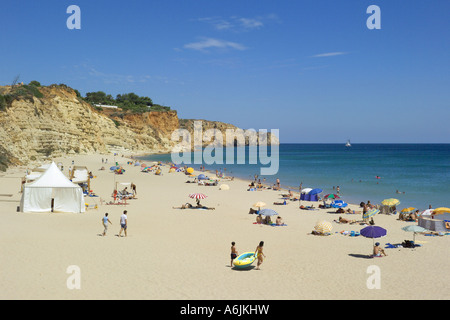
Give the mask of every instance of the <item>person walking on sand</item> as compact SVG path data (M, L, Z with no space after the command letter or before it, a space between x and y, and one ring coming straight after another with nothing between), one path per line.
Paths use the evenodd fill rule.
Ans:
M112 224L108 217L108 213L105 213L105 215L102 219L103 227L104 225L104 230L102 236L106 236L106 235L108 228L108 224L109 222L112 226Z
M235 246L235 242L230 243L232 244L231 249L231 258L230 267L233 267L233 260L237 257L238 253L238 252Z
M118 236L121 237L121 234L123 230L126 238L127 236L127 210L124 210L124 211L120 218L120 222L121 228L119 233Z
M260 270L260 266L263 262L264 258L266 257L263 252L263 249L264 241L260 241L260 242L255 251L255 254L258 260L257 262L257 266L256 270Z

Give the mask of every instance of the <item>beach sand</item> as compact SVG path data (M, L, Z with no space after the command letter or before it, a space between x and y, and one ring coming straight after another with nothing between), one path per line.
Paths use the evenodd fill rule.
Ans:
M168 166L164 167L162 176L140 172L140 168L125 164L128 159L120 157L115 158L127 171L122 175L114 175L109 169L113 162L113 156L98 155L80 156L53 159L63 163L66 176L72 160L78 165L87 166L96 177L91 180L91 188L99 197L86 199L87 204L98 204L98 209L88 209L85 214L63 213L16 213L20 198L20 180L24 175L25 167L12 168L0 175L0 215L2 230L0 234L1 250L0 299L148 299L249 300L350 299L449 299L450 267L449 250L450 236L432 237L416 234L416 242L422 243L422 247L386 249L387 257L370 259L366 257L372 252L372 239L346 236L334 232L360 230L364 226L334 223L340 217L361 220L361 215L331 214L331 208L311 211L298 209L298 202L291 202L284 207L271 204L280 200L280 191L267 190L251 192L247 191L248 182L240 180L220 182L230 185L230 190L221 190L217 187L185 183L188 179L183 173L168 173ZM238 270L230 267L230 249L232 240L240 253L254 251L260 241L264 241L265 260L260 269ZM397 220L396 216L378 215L374 218L377 225L389 230L387 236L376 240L384 247L385 243L397 244L414 236L400 229L412 223ZM264 201L268 207L277 211L287 226L277 227L254 224L256 215L248 214L249 208L257 201ZM135 182L137 189L137 199L129 200L127 205L101 205L100 200L110 201L115 182ZM209 196L201 203L216 210L188 210L172 209L187 202L196 203L187 194L200 192ZM310 234L319 219L333 222L332 236L315 236ZM68 289L67 282L71 274L67 272L69 266L79 266L81 289ZM128 237L116 237L120 229L119 218L124 209L128 211ZM103 231L101 220L107 211L112 224L106 237L100 236ZM368 286L374 274L372 266L380 273L379 289ZM109 158L109 164L102 165L108 170L100 171L102 158Z

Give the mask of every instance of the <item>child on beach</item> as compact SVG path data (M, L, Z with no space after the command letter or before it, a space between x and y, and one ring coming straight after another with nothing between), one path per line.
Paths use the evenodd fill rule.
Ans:
M238 253L238 252L235 246L235 242L230 243L232 244L231 249L231 258L230 267L234 266L233 265L233 260L237 257Z
M387 256L384 250L380 247L380 243L378 242L376 242L374 247L373 250L373 257L381 257L382 255Z
M256 255L258 260L257 265L257 266L256 270L260 270L260 266L263 262L264 258L266 257L263 252L263 249L264 241L260 241L260 242L255 251L255 255Z

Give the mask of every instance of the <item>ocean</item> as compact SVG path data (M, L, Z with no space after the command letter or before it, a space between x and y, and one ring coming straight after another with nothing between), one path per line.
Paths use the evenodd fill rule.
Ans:
M346 202L358 204L370 200L374 205L387 198L397 198L401 203L397 208L414 207L420 210L428 209L430 204L433 208L442 207L450 207L450 144L353 144L350 148L342 144L280 144L279 149L279 169L276 175L260 175L260 167L269 167L269 164L249 164L249 148L238 147L234 149L234 163L204 165L206 169L224 171L229 175L245 179L253 179L256 173L264 184L273 185L278 177L283 188L298 191L301 182L304 188L319 188L323 190L322 196L331 193L336 193L336 187L339 186L341 198ZM142 160L172 162L170 153L141 157ZM237 158L238 150L245 151L245 164L237 164ZM187 164L195 169L199 168L202 164ZM224 163L226 158L226 148L223 152ZM194 162L194 155L190 153L191 162ZM200 157L202 152L196 152Z

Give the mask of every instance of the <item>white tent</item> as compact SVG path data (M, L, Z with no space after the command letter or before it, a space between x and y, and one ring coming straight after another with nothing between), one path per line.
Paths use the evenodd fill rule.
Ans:
M78 213L85 212L85 207L83 193L81 187L73 183L59 170L54 162L53 162L45 172L34 182L25 185L21 200L20 207L20 212L50 212L52 209L52 199L53 201L53 212L71 212Z

